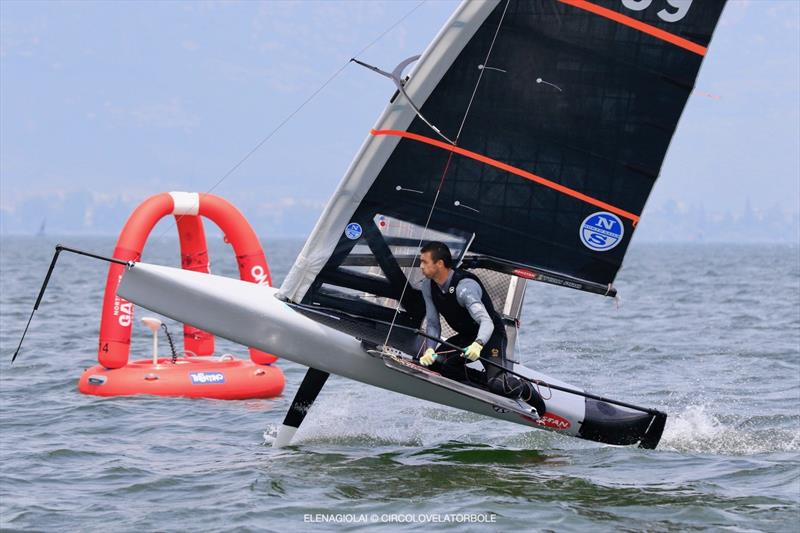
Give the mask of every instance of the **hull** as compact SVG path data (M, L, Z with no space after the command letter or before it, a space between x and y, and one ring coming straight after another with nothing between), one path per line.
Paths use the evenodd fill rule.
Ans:
M632 444L642 439L652 421L652 415L594 400L579 395L542 387L541 392L546 399L547 411L539 420L513 412L500 412L487 403L388 368L381 358L371 355L360 340L311 318L309 314L300 312L276 297L277 289L223 277L137 262L125 273L117 293L126 300L181 322L187 323L235 342L273 354L296 363L410 396L522 425L613 444ZM513 370L527 377L559 386L576 389L566 383L516 363Z

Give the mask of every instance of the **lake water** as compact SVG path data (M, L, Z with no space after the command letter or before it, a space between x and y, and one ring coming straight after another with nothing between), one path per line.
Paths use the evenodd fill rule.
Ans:
M0 253L0 526L3 530L82 531L280 531L448 529L522 531L797 531L800 514L800 250L794 245L633 244L615 284L623 300L618 309L610 299L536 283L529 284L518 355L523 363L599 394L667 411L670 417L658 450L606 446L465 413L332 376L289 449L274 450L270 446L306 368L280 361L288 382L283 396L271 400L224 401L150 397L104 398L81 395L76 384L83 369L96 364L96 343L107 264L63 253L16 364L9 364L52 255L55 238L3 237ZM267 240L264 245L276 282L283 280L303 242ZM146 261L178 266L177 240L154 236L143 257ZM210 238L214 273L235 275L233 252L218 238ZM111 255L114 238L64 237L63 244ZM131 355L144 358L150 354L150 333L136 320ZM219 341L217 350L247 357L243 347Z

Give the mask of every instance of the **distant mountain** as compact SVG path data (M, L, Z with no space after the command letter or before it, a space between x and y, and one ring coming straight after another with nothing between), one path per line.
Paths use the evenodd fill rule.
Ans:
M783 242L796 243L800 242L800 213L783 210L777 207L770 209L753 208L748 201L741 211L709 212L701 205L687 206L671 200L657 207L647 207L636 231L638 240L644 241L669 242Z
M748 201L739 211L714 212L707 210L701 205L686 205L673 199L656 206L648 205L636 230L636 242L800 242L800 212L769 208L752 207ZM0 208L0 233L36 235L42 226L42 220L46 217L48 234L74 234L117 235L128 217L143 198L117 197L94 194L88 191L78 191L64 194L57 193L29 199L13 208ZM325 204L325 200L302 198L282 198L244 197L230 200L242 211L261 238L303 238L311 232ZM172 223L169 219L160 223L157 234L170 233ZM218 231L210 221L206 226L207 232L214 235Z

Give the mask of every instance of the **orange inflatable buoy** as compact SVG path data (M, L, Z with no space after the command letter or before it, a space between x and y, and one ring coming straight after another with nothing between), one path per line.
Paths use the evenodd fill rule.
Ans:
M195 357L179 358L174 364L170 358L159 358L155 365L151 359L136 360L119 369L107 369L100 365L87 369L80 378L79 389L81 393L102 396L118 396L143 394L210 398L231 400L275 397L282 393L285 383L284 375L278 366L256 365L250 361L226 356L219 358Z
M200 356L210 356L214 351L214 336L188 324L184 325L184 349L188 357L159 358L129 362L130 343L133 320L133 304L116 295L124 269L123 265L110 264L104 298L98 347L98 365L86 370L80 379L79 390L87 394L104 395L152 394L235 399L277 396L283 391L284 378L280 368L268 366L278 360L275 356L250 348L250 361L245 361L226 354L224 360ZM182 268L209 274L209 259L202 217L208 218L217 224L225 235L225 241L233 245L241 280L271 286L272 281L266 258L257 236L242 214L230 202L211 194L172 192L155 195L147 199L132 213L119 236L113 257L125 261L138 261L150 232L160 219L171 214L175 217L179 235Z

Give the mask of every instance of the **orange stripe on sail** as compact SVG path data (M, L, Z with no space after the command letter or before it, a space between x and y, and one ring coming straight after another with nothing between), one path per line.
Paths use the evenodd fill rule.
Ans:
M707 48L688 40L651 25L642 22L612 10L605 8L584 0L558 0L559 2L588 11L632 28L695 53L702 56L706 54Z
M401 137L431 145L475 160L516 175L552 189L615 214L630 220L635 226L641 218L634 214L547 179L480 154L440 141L420 135L399 130L373 130L369 132L376 136L384 135Z

